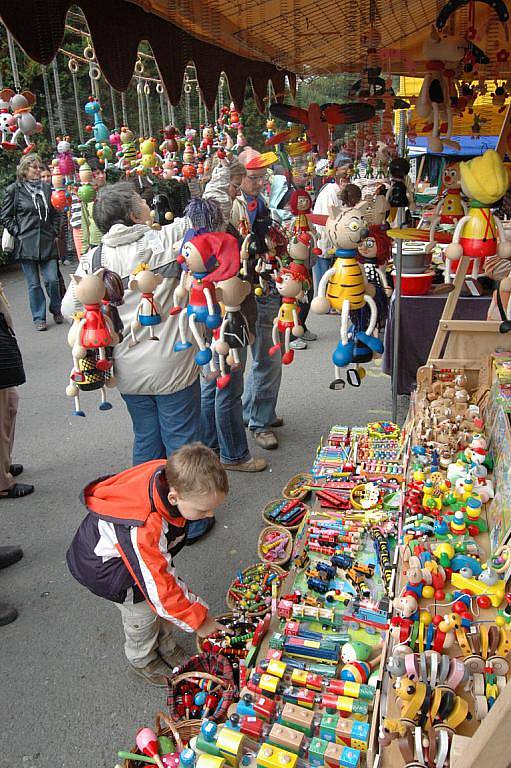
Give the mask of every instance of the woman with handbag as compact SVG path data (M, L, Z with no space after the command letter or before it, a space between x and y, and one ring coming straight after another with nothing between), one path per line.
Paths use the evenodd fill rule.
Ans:
M22 358L12 327L12 322L2 287L0 282L0 499L14 499L24 497L34 491L34 486L29 484L17 483L14 478L23 472L23 466L19 464L12 464L11 458L18 401L18 396L15 388L25 382L25 376Z
M7 231L15 238L14 255L16 260L20 262L27 284L31 311L36 330L46 331L46 301L41 282L41 275L50 303L50 310L57 325L63 322L61 311L61 294L58 269L56 238L58 227L58 214L50 202L51 190L50 185L41 181L42 164L37 154L28 154L22 158L17 168L17 180L6 188L0 213L0 221Z

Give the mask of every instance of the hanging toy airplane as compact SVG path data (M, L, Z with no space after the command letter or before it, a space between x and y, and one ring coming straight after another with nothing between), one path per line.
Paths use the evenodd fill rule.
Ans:
M270 107L270 113L275 117L284 121L306 126L309 143L317 148L321 157L326 157L329 144L329 126L353 124L368 121L375 115L374 106L364 103L357 103L339 104L331 103L320 105L316 103L310 104L308 110L296 106L277 103L272 103ZM278 134L268 139L267 144L274 145L280 142L275 140L281 137L292 138L287 136L288 132Z

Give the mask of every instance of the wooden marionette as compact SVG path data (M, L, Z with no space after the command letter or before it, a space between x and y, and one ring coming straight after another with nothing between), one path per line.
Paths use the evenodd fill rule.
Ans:
M179 304L186 296L185 280L187 275L183 274L179 285L174 292L174 306L171 311L171 315L179 314L179 327L180 339L174 344L174 351L178 352L188 349L192 346L186 335L187 320L189 329L199 349L195 356L198 365L213 364L211 349L205 343L202 335L197 327L198 322L212 331L223 323L220 308L217 300L214 283L232 277L238 273L240 266L239 248L236 238L224 232L210 232L197 235L183 244L179 260L190 278L187 309ZM210 369L214 372L214 366Z
M103 311L102 303L109 296L104 280L105 269L101 268L92 274L83 276L72 275L75 297L84 306L84 311L75 314L73 323L68 334L68 344L72 347L73 367L70 376L70 382L65 393L75 399L75 408L74 415L85 416L80 406L79 395L80 389L84 390L101 389L102 400L99 410L109 410L112 406L106 399L105 386L113 386L115 382L111 373L112 362L107 353L108 349L119 343L119 336L109 315Z
M392 243L384 227L372 225L369 229L369 235L358 245L358 251L363 261L363 266L367 281L375 287L375 297L378 313L377 328L381 330L385 325L388 313L389 298L392 294L392 289L388 283L385 268L391 257Z
M432 121L431 132L428 141L430 152L441 152L444 144L459 151L459 144L452 140L453 121L452 100L456 95L454 83L455 70L465 56L468 45L465 39L459 36L441 36L433 26L430 35L423 45L423 54L426 61L427 73L423 81L415 107L416 114L421 118ZM441 138L441 130L443 121L447 124L446 136Z
M347 381L354 386L359 386L365 372L363 368L359 368L360 363L370 361L375 353L380 355L383 351L383 345L376 335L378 312L373 296L375 291L374 287L369 285L358 259L357 247L368 236L369 231L363 216L364 210L364 202L355 207L338 211L333 208L329 217L311 215L311 221L326 227L328 236L336 248L334 265L322 277L318 290L318 294L311 304L312 311L318 314L326 314L331 308L341 312L340 340L333 354L332 358L335 368L335 379L330 383L330 388L336 390L344 388L345 384L341 376L341 368L347 368ZM365 309L367 304L369 309L369 317Z
M159 131L163 136L163 140L159 147L159 149L163 156L164 160L175 160L179 147L177 140L178 131L175 127L169 124Z
M303 269L306 276L305 281L308 285L304 289L306 292L312 284L312 277L310 273L311 258L311 254L318 255L322 253L321 249L315 247L314 239L311 232L302 232L292 238L289 244L289 257L293 263L299 266Z
M217 298L224 304L224 312L221 325L214 333L216 339L213 344L213 349L219 356L220 375L217 380L217 387L221 389L229 384L231 377L225 365L229 365L230 371L238 370L241 365L238 350L247 347L250 342L248 323L241 310L241 306L243 302L251 292L251 283L234 276L226 280L217 283L216 288Z
M151 271L148 264L142 262L133 272L129 279L128 286L129 290L138 290L142 295L141 300L138 305L135 312L135 316L131 323L131 340L129 344L130 347L134 346L140 342L136 337L136 331L141 328L149 327L149 340L157 341L160 339L155 335L154 327L162 322L161 314L162 310L159 304L154 297L154 293L158 285L162 283L164 278L160 274L156 274Z
M312 211L312 200L308 192L303 189L297 189L299 190L294 190L289 201L290 210L294 214L295 218L293 225L293 232L296 236L302 232L307 232L311 229L306 215Z
M304 297L303 286L303 275L296 265L292 264L290 268L281 268L276 278L276 288L282 299L281 307L277 316L274 320L272 335L273 345L268 352L271 356L281 349L280 333L284 333L284 352L281 362L285 365L292 363L294 358L294 352L290 347L291 333L298 338L303 335L304 329L299 320L299 307L298 303Z
M505 195L509 185L509 178L507 169L499 155L493 150L487 150L484 154L469 161L460 163L461 189L469 200L468 213L458 221L452 240L445 250L446 266L446 280L450 282L452 271L452 261L458 261L464 256L473 261L472 276L476 279L479 274L479 270L485 259L496 255L504 259L509 259L511 255L511 244L506 238L502 222L492 214L491 208Z

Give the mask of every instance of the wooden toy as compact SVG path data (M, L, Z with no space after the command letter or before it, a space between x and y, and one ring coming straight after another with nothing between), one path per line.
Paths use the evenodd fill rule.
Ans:
M347 381L354 386L359 386L365 370L358 370L360 364L371 360L374 353L380 353L384 350L381 343L374 334L376 327L378 312L373 296L375 290L366 283L365 274L358 262L356 248L367 236L369 232L364 219L364 204L362 203L354 208L338 213L332 209L332 215L318 223L323 223L331 240L337 248L335 264L322 276L316 297L311 303L311 311L324 315L331 308L341 312L340 341L332 357L335 368L335 379L330 383L330 388L335 390L344 388L345 383L341 376L341 368L347 368Z
M142 262L131 274L128 284L128 289L141 291L142 297L136 309L134 318L131 324L131 340L129 346L134 346L140 342L136 337L136 330L143 327L149 327L149 340L158 341L158 337L154 334L154 326L161 324L161 308L154 297L154 290L164 281L162 275L153 273L150 269L148 264Z
M263 562L272 562L283 567L288 562L291 556L293 544L292 534L288 529L278 526L268 526L259 534L258 547L258 555Z
M309 495L310 491L307 485L312 481L312 477L310 474L301 472L293 476L287 483L282 492L282 496L287 499L293 500L296 499L304 499Z
M452 140L452 115L451 98L454 93L454 86L452 73L465 55L467 44L463 38L455 36L441 36L433 26L430 35L423 45L423 54L428 64L429 71L426 75L420 90L415 109L417 115L429 121L433 119L432 132L427 141L431 152L441 152L444 144L459 151L459 144ZM444 120L447 124L447 130L445 138L441 138L441 125Z
M101 389L101 397L100 410L109 410L112 406L106 399L105 386L115 386L115 380L111 373L112 363L107 354L107 349L118 343L119 337L109 316L102 311L102 303L107 295L107 289L103 278L105 270L101 268L94 273L83 277L72 275L75 297L84 305L84 311L76 314L67 338L69 346L72 348L73 368L70 374L70 382L66 390L67 395L74 398L75 404L74 416L86 416L80 406L79 391L89 389ZM108 372L109 378L105 378Z
M32 136L42 131L41 123L37 122L32 113L32 109L35 105L36 101L36 96L30 91L26 90L17 93L11 89L5 87L0 93L0 97L1 101L7 104L7 109L11 111L7 123L8 129L11 133L8 141L2 140L2 149L13 150L18 148L18 140L22 136L26 146L23 149L24 156L34 149L35 145L32 140Z
M295 768L297 760L297 755L273 745L265 743L260 748L256 758L257 766L260 768Z
M452 262L458 261L464 256L473 260L472 277L477 280L480 268L486 258L497 254L503 258L509 258L511 254L511 243L507 241L501 221L492 215L491 208L505 193L509 185L508 173L499 155L493 150L487 150L483 155L467 162L460 163L461 189L469 199L469 209L467 214L458 221L451 243L445 250L446 264L446 279L450 279L450 275L453 268Z
M284 572L277 565L259 563L239 573L236 579L229 588L227 596L227 604L230 609L238 608L246 611L248 615L263 615L271 609L272 594L274 589L278 591Z
M214 283L234 277L239 270L239 251L236 239L232 235L218 232L211 232L197 235L183 245L181 251L182 262L192 276L188 304L185 312L179 302L186 297L185 283L186 271L182 273L180 283L174 293L174 305L170 315L179 314L179 326L180 340L175 343L174 350L177 352L189 349L191 345L186 336L186 321L199 349L195 356L198 365L204 365L212 362L212 351L205 343L197 327L197 323L201 323L211 330L219 327L222 322L220 307L217 301Z
M233 370L238 370L241 365L238 350L247 347L250 342L250 334L246 319L241 311L241 305L251 291L250 282L241 280L237 275L226 280L220 281L215 288L218 300L223 302L224 306L223 318L216 336L216 340L213 344L213 350L219 355L220 375L217 381L218 388L223 388L229 384L231 376L226 369L226 364Z
M136 736L136 744L143 754L153 758L158 768L165 768L160 758L159 754L158 741L156 735L152 729L146 727L139 730Z
M299 308L297 302L304 298L303 282L296 270L296 264L288 268L281 268L275 280L276 289L282 298L282 303L278 315L273 322L272 339L274 344L269 350L269 355L274 355L280 350L282 345L280 340L279 333L284 333L284 352L282 356L282 362L285 366L294 360L294 352L290 347L291 333L298 338L303 335L304 329L300 324L298 316Z
M262 512L263 519L266 523L277 524L291 530L297 530L304 518L306 514L310 511L307 505L299 499L293 500L284 499L282 500L275 500L268 503L264 508Z

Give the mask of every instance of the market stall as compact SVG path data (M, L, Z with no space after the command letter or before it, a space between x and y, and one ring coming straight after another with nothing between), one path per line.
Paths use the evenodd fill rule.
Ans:
M174 318L180 331L172 350L181 354L195 345L194 360L221 389L228 387L250 333L239 307L253 288L246 280L250 258L257 274L255 296L267 296L271 279L283 300L273 321L269 357L281 351L285 366L295 360L290 337L304 334L297 314L312 281L306 265L317 252L315 225L327 231L334 257L311 303L312 313L340 315L330 390L364 387L365 366L385 350L384 369L392 374L394 414L398 396L417 385L404 426L388 421L332 426L314 457L303 458L307 469L289 480L278 499L263 499L256 561L233 574L220 622L226 628L198 642L197 654L172 673L166 700L155 698L155 724L147 722L117 754L126 768L145 765L267 768L407 766L411 768L468 768L490 749L494 768L507 764L492 745L500 743L509 707L510 598L506 588L511 566L508 462L511 443L508 410L509 387L508 300L500 300L501 321L486 322L489 298L461 296L464 284L475 284L488 259L510 260L511 245L494 210L511 185L503 159L509 151L510 96L496 78L509 77L509 14L505 3L449 2L443 9L411 0L405 15L372 0L363 14L350 3L328 14L315 3L240 3L163 4L81 1L91 35L79 57L62 48L68 2L56 0L50 17L45 3L32 4L37 37L26 23L27 8L12 4L4 11L14 89L2 89L3 150L31 152L42 127L32 114L37 96L21 89L13 38L45 68L58 52L68 60L79 114L78 67L88 66L92 94L85 106L90 140L77 116L79 159L66 138L59 140L52 166L52 207L66 213L74 195L87 205L95 198L89 156L151 188L150 198L164 194L154 183L171 180L192 196L190 246L180 252L179 282L170 307L160 307L153 294L168 274L152 272L145 261L137 265L123 287L141 293L130 326L130 347L157 338L153 328ZM241 109L248 80L267 120L264 149L245 168L263 173L277 162L289 182L301 172L305 181L291 196L289 232L275 226L256 239L248 213L237 230L243 247L213 223L199 189L213 155L224 172L245 147ZM79 306L70 336L73 364L66 393L74 400L74 416L85 416L79 395L100 389L99 409L110 410L105 389L113 384L112 349L120 342L114 323L118 297L110 294L94 258L90 272L77 281L74 293ZM406 153L407 139L421 121L431 153L462 159L454 117L474 112L476 82L493 82L491 106L503 114L495 151L480 144L475 159L454 168L432 216L416 228L414 186ZM311 192L318 158L335 176L334 130L344 130L340 147L353 161L352 182L363 174L368 200L313 214ZM296 76L334 72L351 73L345 100L295 106ZM115 94L128 89L134 72L140 141L127 125L126 99ZM158 232L178 214L175 207L156 209L149 224L156 249L164 250ZM396 94L392 79L412 67L422 78L417 94ZM430 252L437 248L449 296L428 294L433 281ZM105 123L97 82L103 75L111 88L112 128ZM151 87L159 95L161 144L154 138ZM56 64L54 86L59 128L66 129ZM137 51L140 39L151 45L151 75ZM183 82L186 126L173 125ZM198 95L197 128L193 128L190 101L192 81ZM394 296L390 303L385 269L393 262ZM53 108L47 70L43 69L48 116ZM102 339L84 343L99 326ZM54 144L56 120L47 117ZM258 216L258 198L246 212ZM426 279L426 290L411 288Z

